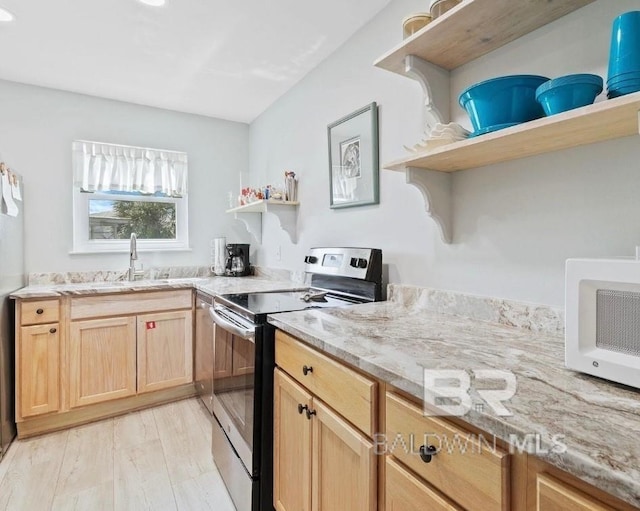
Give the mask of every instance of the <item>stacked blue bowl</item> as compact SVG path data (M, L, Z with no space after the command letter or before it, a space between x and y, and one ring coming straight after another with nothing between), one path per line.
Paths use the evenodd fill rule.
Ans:
M463 91L459 98L459 104L465 109L469 116L474 130L473 137L510 127L519 124L543 117L544 112L540 104L536 101L535 92L540 85L549 80L549 78L535 75L514 75L494 78L475 84Z
M607 86L608 90L607 97L613 98L640 91L640 11L631 11L618 16L613 23L612 35L609 60Z
M542 106L547 116L553 115L592 104L603 89L603 80L600 76L591 74L573 74L550 80L539 86L536 91L536 99Z

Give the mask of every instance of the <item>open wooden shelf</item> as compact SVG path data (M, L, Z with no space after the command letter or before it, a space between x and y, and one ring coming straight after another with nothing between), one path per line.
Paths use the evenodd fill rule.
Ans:
M416 154L386 164L384 168L397 171L402 171L410 167L420 168L444 172L453 172L522 158L632 135L639 134L640 92L601 102L560 114L540 119L477 137L439 147L426 153Z
M295 201L267 200L259 200L248 204L227 210L226 213L233 214L236 219L242 221L250 234L255 238L258 243L262 243L262 219L263 213L271 213L278 217L282 229L288 233L293 243L297 243L297 217L299 202Z
M270 206L298 206L300 202L294 201L268 200L259 200L254 202L234 208L227 210L226 213L262 213L267 212Z
M415 55L426 61L446 69L451 70L471 61L594 1L595 0L464 0L461 3L404 41L375 62L375 66L400 74L405 74L404 65L406 55Z

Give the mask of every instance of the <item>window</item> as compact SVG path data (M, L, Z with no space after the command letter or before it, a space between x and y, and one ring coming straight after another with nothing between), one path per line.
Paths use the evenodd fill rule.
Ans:
M138 245L140 250L188 250L187 158L185 153L90 142L78 141L73 143L74 180L73 191L74 252L103 252L128 250L130 236L134 232L139 240Z

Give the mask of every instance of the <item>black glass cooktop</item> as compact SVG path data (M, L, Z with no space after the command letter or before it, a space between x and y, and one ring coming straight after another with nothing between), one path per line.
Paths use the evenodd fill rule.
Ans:
M300 291L274 292L265 292L238 294L228 294L220 296L222 305L225 301L235 305L234 309L240 308L256 316L282 312L291 312L313 308L336 307L357 303L344 297L331 294L324 294L319 290L304 290Z

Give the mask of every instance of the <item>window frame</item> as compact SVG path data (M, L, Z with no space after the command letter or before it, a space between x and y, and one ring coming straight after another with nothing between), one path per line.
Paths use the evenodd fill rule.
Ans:
M90 240L89 215L89 200L109 200L113 201L120 200L136 202L159 202L176 204L176 238L172 240L160 239L138 239L137 244L138 251L190 251L188 223L188 197L186 193L183 197L161 197L150 195L139 195L93 192L82 192L79 186L73 185L73 248L71 253L102 253L129 252L130 240Z

